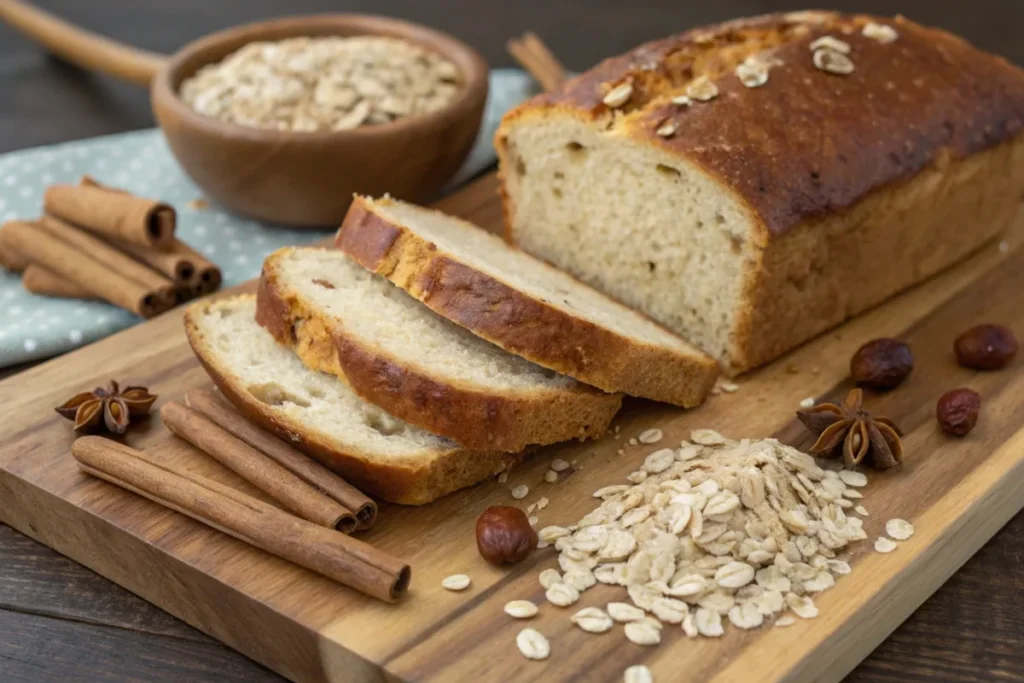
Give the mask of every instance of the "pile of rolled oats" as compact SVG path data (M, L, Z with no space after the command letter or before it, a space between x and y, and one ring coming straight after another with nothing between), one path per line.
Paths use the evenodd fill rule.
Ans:
M460 88L458 67L442 56L401 39L379 36L301 37L275 42L252 42L215 64L206 65L181 85L181 98L195 111L220 120L256 128L299 131L343 130L436 111L453 102Z
M679 624L687 636L722 637L727 622L740 629L753 629L770 620L780 627L794 622L792 615L808 620L819 614L812 597L834 585L834 576L849 573L851 566L837 556L851 543L867 538L860 519L853 511L867 478L859 472L825 470L810 456L773 439L732 441L711 430L697 430L677 449L664 448L648 454L642 467L628 476L629 484L607 486L595 492L602 504L570 527L549 526L540 531L541 545L555 544L560 570L546 568L539 577L549 602L564 607L574 604L584 592L598 583L625 586L630 602L612 602L604 609L588 606L571 618L583 630L598 633L609 630L615 622L625 623L625 637L641 646L658 644L665 624Z

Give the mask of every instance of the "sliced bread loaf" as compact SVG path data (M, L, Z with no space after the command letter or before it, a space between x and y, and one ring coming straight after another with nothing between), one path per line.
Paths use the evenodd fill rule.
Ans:
M387 280L368 271L340 251L315 248L283 248L266 259L258 293L257 320L281 342L291 345L307 366L344 378L358 395L399 418L472 448L516 452L530 445L601 436L621 404L620 394L609 394L533 364L487 342L433 312Z
M278 343L255 322L256 298L251 294L195 304L184 315L188 339L197 357L226 397L250 420L275 433L335 471L362 490L390 502L415 505L428 503L452 491L475 484L515 462L519 457L494 451L474 452L394 418L376 406L360 399L346 384L335 377L308 369L291 351Z
M666 329L563 272L519 250L470 223L433 210L386 198L378 200L356 197L336 238L336 245L369 270L384 276L439 314L491 342L533 362L609 392L620 392L684 406L695 406L704 399L718 373L716 361Z

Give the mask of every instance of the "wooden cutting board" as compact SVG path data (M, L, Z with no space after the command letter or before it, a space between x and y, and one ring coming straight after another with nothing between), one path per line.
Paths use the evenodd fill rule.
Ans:
M1001 321L1024 339L1024 258L1024 212L1001 249L993 244L959 266L740 380L737 393L714 396L702 407L688 412L642 401L629 402L617 421L620 437L545 449L513 472L505 486L493 480L421 508L382 507L379 525L364 537L373 544L407 559L413 567L412 591L397 607L377 602L80 472L69 453L71 429L51 408L72 394L115 379L148 386L166 402L209 382L188 348L177 311L0 382L0 518L282 674L300 681L430 680L435 681L619 681L627 665L646 662L659 680L761 681L836 681L862 659L1024 505L1024 357L1000 373L978 373L959 368L951 355L954 336L976 322ZM540 526L574 521L596 504L590 493L605 484L620 483L656 446L627 446L627 439L654 425L666 433L662 445L676 443L698 427L713 428L735 438L775 436L803 448L810 440L792 416L802 398L846 395L848 358L862 342L880 336L898 336L911 343L918 363L908 382L892 393L868 397L868 407L896 420L906 432L907 461L899 470L872 476L863 502L871 513L864 526L873 539L893 516L913 521L917 534L890 555L877 554L866 541L852 552L853 572L816 600L822 615L789 627L740 632L729 627L725 638L689 641L678 627L667 626L659 647L643 648L627 642L620 627L600 636L585 633L568 622L574 610L622 598L622 589L599 585L568 611L545 603L536 575L556 562L553 548L541 551L513 569L494 569L477 556L473 535L475 516L490 504L514 504L508 487L523 483L532 489L522 505L546 496L552 503L540 513ZM167 431L155 418L127 439L130 444L254 494L259 493ZM947 439L935 426L936 397L956 386L971 386L984 397L979 426L965 439ZM550 638L553 655L545 662L526 661L515 648L515 635L525 625L503 614L503 603L521 597L543 605L530 624ZM493 229L501 220L491 176L443 202L445 208ZM583 467L548 485L542 476L555 456L579 463ZM473 586L460 594L441 589L443 576L468 572Z

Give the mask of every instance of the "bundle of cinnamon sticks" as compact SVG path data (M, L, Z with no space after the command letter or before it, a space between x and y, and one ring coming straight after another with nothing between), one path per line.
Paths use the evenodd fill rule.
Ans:
M166 403L160 410L161 420L169 430L215 459L301 517L315 523L348 532L370 528L376 519L377 507L375 502L336 474L283 441L253 424L239 413L220 394L196 388L186 395L186 405L175 402Z
M89 436L76 439L71 450L83 471L134 492L257 547L382 600L394 603L406 590L410 580L410 567L398 558L346 534L372 526L378 510L374 502L336 474L297 451L293 447L249 422L219 395L206 389L189 391L185 403L169 402L160 409L161 419L172 432L215 459L279 503L280 508L190 471L176 469L147 453L104 438Z
M169 205L102 185L89 177L84 177L79 185L54 185L44 195L44 216L34 221L13 220L0 227L0 265L12 272L21 273L23 286L33 293L68 298L101 299L146 318L159 314L182 302L216 290L222 281L220 269L174 236L177 212Z

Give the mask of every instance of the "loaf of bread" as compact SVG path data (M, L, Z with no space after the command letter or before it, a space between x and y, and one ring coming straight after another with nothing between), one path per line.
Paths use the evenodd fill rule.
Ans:
M688 407L702 403L718 374L716 361L655 323L557 269L517 249L509 248L500 238L469 223L443 213L388 198L375 200L357 196L337 234L336 244L362 266L387 278L437 313L510 352L608 392L620 392Z
M496 135L507 227L511 241L657 320L717 358L729 372L737 372L768 362L807 340L958 261L1000 233L1017 211L1024 188L1024 72L1000 58L981 51L952 35L905 20L817 11L765 16L692 30L606 61L552 93L541 95L507 114Z
M602 436L621 404L621 394L606 393L541 367L489 343L435 313L385 279L366 270L341 251L316 248L282 248L265 260L259 286L256 319L281 343L292 346L300 359L310 368L333 374L347 382L357 395L405 421L473 449L518 452L529 446Z
M337 472L364 491L389 502L417 505L427 503L455 490L474 484L516 463L520 456L488 451L470 451L449 440L424 431L395 418L374 405L359 398L345 383L332 376L310 370L287 347L280 345L255 322L256 298L248 294L212 302L206 301L192 305L184 315L188 339L198 359L227 398L252 421L273 432Z

